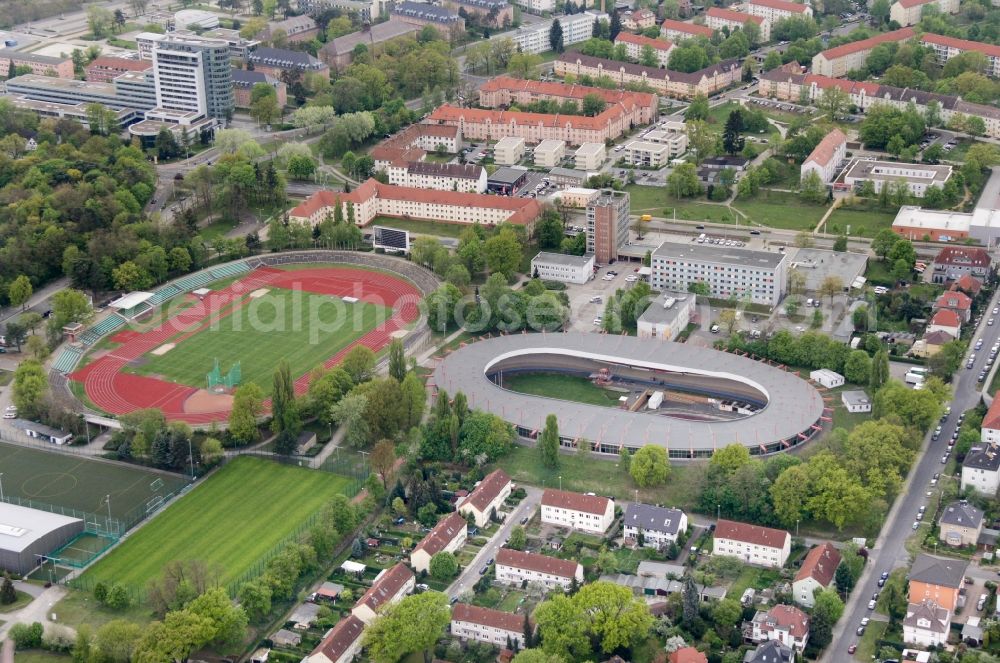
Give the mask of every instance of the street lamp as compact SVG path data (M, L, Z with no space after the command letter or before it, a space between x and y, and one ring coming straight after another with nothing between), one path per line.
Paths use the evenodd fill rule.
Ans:
M3 473L0 473L0 502L4 501L3 491L2 482Z
M561 475L558 476L559 484L559 488L561 491Z

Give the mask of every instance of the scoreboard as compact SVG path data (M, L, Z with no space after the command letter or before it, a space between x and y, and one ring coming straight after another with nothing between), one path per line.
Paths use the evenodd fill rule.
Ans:
M374 226L373 245L376 249L381 248L387 252L396 253L409 253L410 247L410 240L408 231L379 226Z

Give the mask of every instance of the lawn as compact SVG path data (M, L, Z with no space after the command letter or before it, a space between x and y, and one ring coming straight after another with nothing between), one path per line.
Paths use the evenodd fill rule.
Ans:
M97 603L93 596L92 592L74 589L70 589L69 593L61 600L50 608L49 612L56 614L60 623L77 628L83 625L88 625L93 632L109 621L122 619L141 624L152 622L153 615L148 609L140 605L130 605L127 609L117 611L109 609Z
M19 610L29 604L33 599L32 595L16 589L16 599L13 603L5 605L0 605L0 613L10 613Z
M291 535L336 494L345 492L349 479L329 473L282 465L259 459L244 457L234 460L165 510L90 568L82 578L92 584L101 581L144 587L149 580L159 576L168 561L197 559L221 569L220 582L224 585L238 577L287 537Z
M591 454L564 453L559 455L559 468L549 470L540 463L538 452L534 447L517 446L507 455L498 461L497 466L503 468L515 481L536 486L555 487L561 486L566 490L581 492L593 492L603 495L611 495L620 500L634 500L638 489L638 499L644 502L672 506L686 510L693 509L696 496L700 495L705 466L692 464L673 464L666 485L655 488L638 488L629 476L619 469L615 460L607 460Z
M882 621L872 621L866 629L864 634L856 643L858 647L853 659L868 662L873 660L878 649L878 644L883 638L885 633L888 628L888 622ZM848 628L857 628L852 625L848 625Z
M826 206L803 203L797 194L762 190L758 196L748 199L738 199L733 206L746 214L750 221L759 225L782 229L812 231L822 218L827 208Z
M825 225L824 231L831 234L847 233L852 236L858 236L872 238L882 229L891 227L896 215L894 212L886 212L871 210L839 207L830 214Z
M537 373L521 373L504 377L502 387L513 391L533 395L549 397L599 406L618 407L621 393L599 387L584 377L535 372Z
M418 234L458 238L463 230L467 228L469 224L457 224L425 220L401 219L386 217L376 217L368 226L380 225L408 231L412 234Z
M735 102L728 102L711 108L709 112L709 125L721 133L723 130L730 114L733 110L742 109L741 105ZM772 134L778 134L778 130L774 125L768 124L767 130L762 133L745 131L741 132L745 135L761 136L768 137Z
M267 395L271 390L273 372L281 359L288 360L293 377L303 375L390 317L391 310L369 303L350 303L328 296L272 287L263 297L244 300L238 310L215 321L194 335L179 342L176 347L158 356L151 353L143 357L140 364L128 367L134 373L159 376L171 381L197 387L205 386L206 375L217 358L223 374L239 361L243 382L256 382Z
M749 566L745 566L743 570L740 574L734 581L727 592L727 598L739 600L746 589L750 587L760 590L773 586L780 579L780 572L776 570Z
M658 187L638 185L630 185L625 188L630 193L630 207L632 213L650 213L656 216L660 216L682 220L703 221L718 223L735 223L737 215L723 205L713 204L687 199L676 199L670 196L666 187Z

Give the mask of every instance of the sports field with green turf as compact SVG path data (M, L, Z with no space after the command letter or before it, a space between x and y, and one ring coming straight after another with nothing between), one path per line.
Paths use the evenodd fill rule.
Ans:
M236 362L240 362L242 383L255 382L267 394L271 393L273 372L281 359L288 360L293 378L303 375L389 318L392 313L391 309L364 302L350 303L338 298L295 290L271 287L266 295L249 299L237 310L191 336L178 341L175 347L160 355L148 353L126 369L134 373L156 376L170 381L195 387L206 387L206 375L212 370L215 360L219 360L221 372L225 375Z
M511 375L504 375L502 388L521 393L556 398L599 406L618 407L621 394L595 385L589 380L583 377L541 372L528 372Z
M99 581L114 582L144 588L149 580L159 577L165 565L172 560L199 560L221 569L221 581L224 585L238 577L315 513L335 495L346 491L351 482L347 478L331 473L278 464L271 461L242 456L234 460L168 507L85 572L83 580L91 585Z
M0 467L4 495L104 516L107 512L106 496L110 495L111 513L114 518L121 519L137 515L144 515L145 505L158 496L167 496L186 484L187 480L180 476L148 470L135 466L93 460L86 457L46 451L13 444L0 443Z

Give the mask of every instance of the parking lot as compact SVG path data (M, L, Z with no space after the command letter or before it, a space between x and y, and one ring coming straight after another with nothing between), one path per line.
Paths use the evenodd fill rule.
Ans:
M600 326L594 323L595 319L602 316L608 297L614 294L616 290L630 288L635 284L625 280L628 276L635 276L640 263L617 261L612 265L606 266L599 270L591 281L582 285L569 285L566 292L570 299L571 319L568 327L568 331L600 331ZM612 278L605 280L609 271L618 272Z

